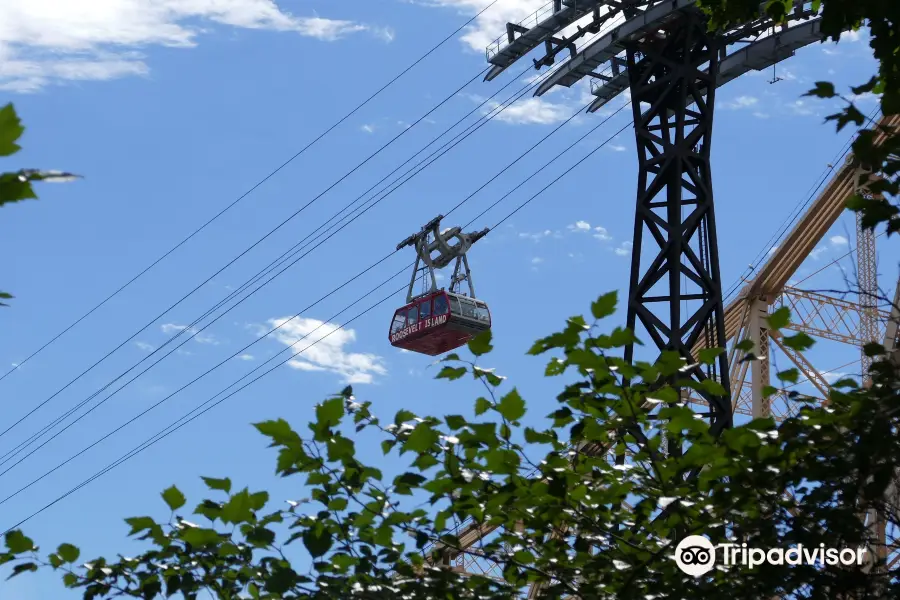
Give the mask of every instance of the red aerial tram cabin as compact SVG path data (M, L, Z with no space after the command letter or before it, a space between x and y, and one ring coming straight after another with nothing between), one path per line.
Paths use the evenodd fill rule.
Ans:
M395 312L390 328L389 339L392 346L433 356L447 352L463 345L483 331L491 328L491 317L487 304L477 299L447 291L440 290L420 297Z

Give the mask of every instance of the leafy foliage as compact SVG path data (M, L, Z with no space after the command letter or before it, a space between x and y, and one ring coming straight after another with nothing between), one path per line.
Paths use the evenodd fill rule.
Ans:
M711 438L706 424L681 402L680 387L701 386L682 379L685 363L677 355L665 355L657 362L628 365L614 353L632 338L621 331L607 335L581 317L572 317L563 330L537 341L531 353L549 356L550 376L566 375L566 382L543 426L523 423L528 403L514 387L478 362L490 354L488 337L472 341L473 361L453 355L444 360L454 379L470 373L485 389L473 420L457 414L440 418L399 411L391 422L382 423L349 387L318 405L305 435L279 419L255 424L277 453L276 473L305 484L308 497L273 507L266 491L233 490L230 478L203 478L212 496L195 505L189 522L185 497L174 485L161 494L172 517L162 523L147 515L126 520L132 534L149 548L133 558L97 558L77 567L80 550L66 543L45 558L21 531L8 532L2 562L12 563L12 576L46 567L62 572L65 586L82 590L85 598L197 596L206 591L216 598L382 598L386 599L517 598L525 584L539 583L545 598L714 598L722 588L734 599L889 597L900 585L883 566L867 574L858 567L826 570L806 565L715 570L699 578L684 576L671 558L678 538L695 533L765 548L878 545L857 515L872 507L896 522L897 509L884 496L900 463L898 370L882 359L873 368L874 385L869 390L842 383L825 410L807 404L780 425L762 419ZM366 430L380 437L382 450L404 465L391 475L364 461L368 453L356 450L357 434ZM493 574L465 576L448 567L458 558L478 561ZM594 315L609 315L608 296L591 305ZM474 545L466 532L475 526L486 534ZM783 371L778 377L794 383L797 371ZM772 320L787 324L786 314Z
M30 199L38 199L31 184L36 181L63 181L78 177L71 174L58 171L44 171L33 169L21 169L15 172L0 173L0 208L4 205ZM0 108L0 157L10 156L18 152L21 148L18 142L25 129L12 104L10 103ZM8 300L14 297L8 293L0 291L0 300ZM0 301L0 307L8 305Z
M900 114L900 37L896 34L900 19L900 3L882 0L815 0L813 4L816 10L821 9L821 30L827 40L838 41L845 31L867 29L869 34L869 45L879 66L876 72L842 95L831 82L819 81L806 95L821 98L839 98L845 101L843 109L827 117L827 121L835 121L838 131L850 124L863 129L853 145L853 154L860 163L882 176L868 185L872 197L855 196L847 203L851 209L862 213L864 226L874 228L883 225L888 235L900 231L900 209L896 201L900 188L900 131L888 131L867 121L866 117L853 102L854 97L864 94L879 94L882 114L886 116ZM758 18L761 6L767 15L779 23L785 22L794 4L792 0L708 0L699 0L699 5L711 16L711 26L717 28ZM883 133L887 139L881 144L875 143L877 133Z

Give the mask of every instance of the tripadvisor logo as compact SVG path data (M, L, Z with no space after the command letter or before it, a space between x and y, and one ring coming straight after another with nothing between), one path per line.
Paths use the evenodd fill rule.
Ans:
M706 574L714 568L717 562L725 567L740 565L751 569L762 564L781 565L813 565L818 564L828 566L859 566L866 565L868 552L865 548L846 548L842 549L826 548L823 543L816 547L808 548L801 544L787 549L779 548L764 550L760 548L748 547L746 543L741 544L729 543L714 545L707 537L692 535L681 540L676 548L674 557L677 565L682 572L695 577Z

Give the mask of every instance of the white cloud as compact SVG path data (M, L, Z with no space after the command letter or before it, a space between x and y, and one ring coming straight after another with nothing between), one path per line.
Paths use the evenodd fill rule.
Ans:
M352 329L339 329L337 325L310 318L297 318L290 320L286 318L268 320L272 327L282 326L272 334L275 339L286 346L293 346L292 352L304 351L286 364L297 370L330 372L339 374L344 382L352 384L372 383L375 375L385 375L387 371L380 356L372 354L347 352L346 347L356 342L356 332Z
M298 17L282 10L274 0L104 0L81 1L61 0L4 0L0 5L0 89L30 93L53 82L99 80L148 74L149 68L139 50L152 46L187 48L196 46L198 37L215 25L239 28L290 32L325 41L334 41L351 34L366 31L386 41L394 39L391 30L344 20L336 20L319 17Z
M614 249L615 254L621 256L630 256L632 252L632 242L623 242L620 246Z
M612 237L605 228L600 226L594 227L594 232L593 237L602 241L608 241L612 240Z
M241 354L238 358L245 361L252 361L256 359L253 355L244 353L246 354Z
M579 232L588 232L592 229L590 223L582 220L580 220L575 223L568 226L568 229Z
M518 235L520 238L527 239L537 242L544 238L553 237L562 237L558 231L555 232L548 229L543 231L534 233L524 232L520 232Z
M796 115L806 116L814 114L813 110L802 100L797 100L794 102L787 105Z
M193 341L203 344L215 345L219 345L220 341L214 336L212 334L199 332L196 328L176 324L169 323L161 325L161 329L164 334L173 335L183 330L190 336L194 336Z
M840 235L836 235L830 238L831 244L835 246L847 246L849 242L847 238Z
M820 256L827 251L827 247L820 246L809 253L809 257L815 260L819 260Z
M731 109L736 110L753 107L757 105L759 101L756 97L750 96L742 96L737 97L734 101L719 103L719 106L725 109Z
M621 145L612 144L608 146L609 149L616 152L623 152L627 149L626 147Z
M849 376L851 374L847 373L834 371L827 371L822 373L823 378L830 384L831 384L841 379Z
M155 348L154 346L148 343L142 341L138 341L134 343L138 348L144 351L150 352L154 350Z
M751 114L755 117L761 119L767 119L771 116L767 113L766 113L758 111L755 111Z
M779 245L778 244L774 244L767 252L767 256L770 256L776 252L779 247Z
M500 112L500 103L492 101L485 106L485 114L494 111L494 119L511 124L534 124L547 125L561 122L570 116L572 109L566 105L551 102L539 97L531 97L514 102Z
M533 265L537 265L543 263L544 261L544 259L539 257L535 257L533 258L532 258L531 262Z
M875 94L871 92L865 92L861 94L850 94L848 97L849 100L856 103L866 103L875 101L880 99L880 95Z
M365 132L370 134L374 133L375 129L376 128L372 125L368 124L365 124L361 126L361 130Z

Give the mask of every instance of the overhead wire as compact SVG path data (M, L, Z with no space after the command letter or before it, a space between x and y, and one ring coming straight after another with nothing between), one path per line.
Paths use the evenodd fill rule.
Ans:
M7 463L24 449L31 445L47 432L67 418L123 377L186 332L192 332L188 338L172 350L131 379L99 403L102 404L129 384L184 345L187 341L197 336L204 330L282 273L287 269L337 233L337 230L321 242L292 262L244 298L199 330L194 327L199 322L260 279L270 273L304 248L302 244L317 232L362 198L430 146L491 100L517 79L518 76L472 110L425 146L422 151L416 153L345 207L332 216L329 220L291 248L245 283L188 325L140 361L56 419L0 457L0 465ZM350 219L350 221L341 226L338 231L363 214L423 170L448 151L460 143L490 120L517 101L526 93L540 84L541 80L553 73L552 69L496 106L492 110L440 148L382 189L383 195ZM506 167L474 192L469 197L477 193L515 164L558 130L577 116L581 109L579 109ZM72 425L72 422L44 443L29 453L30 456ZM93 408L77 418L76 422L93 410ZM524 70L519 76L525 73L530 67ZM12 467L23 461L19 460ZM0 474L5 474L9 468ZM321 233L316 239L321 238Z
M232 259L222 267L164 311L158 315L70 381L13 423L0 433L0 438L16 427L29 417L87 374L144 331L211 281L217 276L275 233L323 196L387 148L412 128L449 101L488 70L484 69L469 80L450 95L440 102L414 122L411 127L403 130L357 165L334 182L328 187L289 216L263 236Z
M193 328L202 318L196 320L180 332L179 335L186 331L194 331L191 335L162 357L139 373L87 411L79 416L28 453L5 470L0 473L1 476L7 473L13 468L31 456L65 431L99 407L136 379L177 350L191 339L200 334L204 330L251 296L303 257L310 253L307 252L282 269L267 281L259 286L250 293L227 310L219 315L211 322L205 325L199 330ZM0 465L7 463L28 446L32 444L44 434L66 418L74 413L107 388L123 377L135 367L133 367L77 405L48 426L15 448L4 455ZM465 198L453 208L450 212L452 212L495 180L564 126L575 118L581 112L582 108L578 108L569 118L557 125L557 126L529 148L523 152L506 166ZM387 196L383 196L372 203L361 212L353 216L350 221L341 226L338 230L329 235L326 240L334 235L386 197ZM245 351L254 344L250 344L237 352L191 382L191 384L203 377ZM530 89L540 84L540 79L528 86L517 96L520 97ZM515 94L506 101L504 108L510 106L518 99ZM609 120L607 119L600 123L593 129L579 139L577 143L582 140L593 131ZM253 342L255 343L266 337L279 328L275 328ZM203 315L205 316L215 311L223 303L221 303ZM389 255L377 263L383 262L392 255ZM459 139L454 142L454 145L459 143L463 140ZM474 132L474 130L468 133L463 139ZM373 265L365 270L368 271L376 265ZM398 186L390 190L389 193L397 189ZM610 117L619 112L621 108L614 113ZM360 272L354 279L363 274ZM480 128L484 123L483 121L478 127ZM175 335L170 341L179 336ZM407 179L400 183L404 183L410 179ZM549 164L540 169L546 168ZM526 181L531 180L530 176ZM537 174L535 172L532 177ZM296 317L300 315L296 315L292 319ZM141 362L147 358L146 356ZM423 161L418 164L421 165Z
M15 366L0 376L0 382L20 368L107 303L201 232L299 157L377 97L477 19L500 0L492 0L489 4L409 65L318 136L225 207L145 268L68 326L25 358L17 362Z
M347 208L351 206L390 176L389 174L354 200L351 204L347 206L326 222L282 254L280 257L269 263L267 267L261 270L247 281L234 290L208 310L167 340L160 346L155 349L131 367L112 380L103 387L93 393L87 400L80 403L55 419L36 433L33 434L28 438L1 456L0 457L0 465L4 464L8 456L13 455L28 445L54 427L60 422L72 414L80 408L86 403L107 389L113 384L125 376L133 370L174 342L183 335L188 332L193 332L187 339L189 340L195 338L202 330L196 330L194 326L222 306L226 304L260 279L276 269L287 260L306 248L303 244L311 238L314 234L318 232L326 225ZM57 395L103 361L129 341L138 335L153 323L166 313L163 313L157 317L118 346L111 351L103 358L66 385L49 398L35 407L29 412L24 415L18 420L7 427L7 429L0 433L1 436L13 429L25 420L32 414L41 408L49 402ZM472 114L473 111L478 109L478 106L460 120L432 141L432 143L443 136L446 132L451 130L457 126L460 122ZM201 288L206 282L204 282L195 288L187 295L182 298L179 302L183 301L187 297ZM508 108L509 104L501 104L499 113ZM397 189L396 187L387 194L380 199L382 199ZM213 278L218 274L218 272L208 278L207 282ZM393 173L403 167L403 164L392 172ZM178 303L170 307L167 312L176 306ZM168 352L163 358L169 356L172 352ZM489 101L490 98L483 102L480 106ZM160 362L156 360L151 367ZM289 266L297 263L296 259ZM282 269L278 274L283 273L285 269ZM506 88L509 84L500 90L501 91ZM182 343L176 349L181 348ZM303 257L307 256L304 253ZM441 148L446 148L446 144L445 146ZM431 145L430 143L426 148Z
M844 143L841 149L809 189L804 200L798 203L795 208L782 223L751 262L749 268L752 273L760 264L770 250L776 246L791 229L813 200L815 196L826 182L828 177L834 174L835 170L839 168L852 147L854 141L862 128L860 128ZM723 300L727 301L733 294L737 292L745 281L744 276L739 276L723 296ZM871 124L879 109L877 106L867 117L867 122Z
M272 357L249 373L243 376L205 402L146 440L90 477L44 506L38 509L6 530L7 534L79 490L170 435L281 366L292 360L322 340L342 329L405 289L405 285L367 308L320 338L214 402L218 396L264 366L278 356ZM556 183L610 142L631 125L631 120L621 128L519 205L495 224L491 229L496 229ZM30 487L74 458L74 456L6 498L0 501L0 505ZM343 309L339 315L398 276L401 271ZM580 143L584 136L558 154L551 162L557 159ZM498 204L498 200L478 215L472 222L482 216L489 210ZM287 349L292 348L316 330L312 331L298 340ZM411 262L404 270L413 266Z

